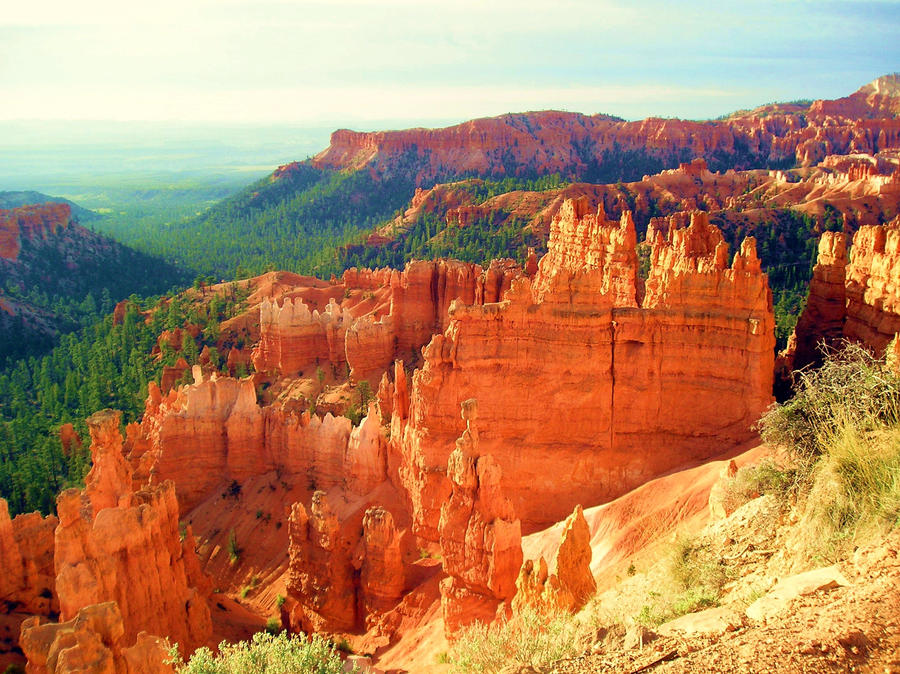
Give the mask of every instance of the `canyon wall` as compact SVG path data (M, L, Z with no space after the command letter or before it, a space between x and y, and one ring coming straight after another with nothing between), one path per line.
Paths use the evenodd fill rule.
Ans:
M264 299L260 306L260 340L253 353L253 363L258 372L295 376L302 371L319 367L331 367L340 373L346 363L354 380L369 379L376 383L397 357L408 358L410 353L422 347L434 333L443 331L448 323L447 309L452 301L458 298L469 304L497 301L521 270L511 261L494 261L486 270L475 264L451 260L411 261L403 271L349 269L335 288L343 291L344 297L339 301L332 297L322 311L309 307L312 302L307 296L287 297L280 301Z
M207 599L211 586L201 573L194 552L194 539L189 533L181 539L175 485L170 481L133 491L131 469L122 454L123 442L119 429L119 413L106 410L90 416L92 467L86 478L84 490L68 489L60 494L57 501L59 521L55 536L56 591L59 598L61 621L72 620L89 605L115 602L121 615L124 643L134 644L141 632L162 635L179 644L183 652L205 644L212 631Z
M71 218L71 209L68 204L60 203L45 203L25 206L12 209L0 209L0 258L15 260L21 248L22 236L29 239L42 238L51 233L55 233L58 229L67 227Z
M784 374L807 365L821 362L820 343L832 346L842 339L848 339L862 344L881 355L900 330L900 217L884 225L860 227L854 236L848 257L845 234L827 232L822 235L806 307L800 317L787 349L781 356L781 368Z
M882 148L900 146L900 120L895 118L900 107L896 85L887 81L890 76L866 85L853 95L836 101L820 101L796 110L779 109L775 106L736 113L724 120L700 121L652 118L630 122L605 115L587 115L556 111L541 111L478 119L446 128L372 132L334 131L329 147L311 160L314 167L340 170L370 168L377 172L400 171L411 172L416 185L429 185L442 178L464 175L548 175L556 172L567 178L597 182L606 170L615 173L627 152L653 159L672 167L699 156L730 168L755 168L766 163L812 165L830 154L873 153ZM607 176L610 181L623 176Z
M326 414L322 417L284 409L276 405L259 405L253 380L222 377L204 378L199 367L194 366L195 383L171 391L165 397L152 382L142 423L129 428L128 447L136 484L159 484L167 480L175 480L181 513L187 513L217 490L224 490L231 481L242 482L250 477L278 469L285 475L314 481L319 488L328 489L339 485L352 491L364 493L386 479L386 446L380 431L381 419L374 407L356 429L346 417Z
M502 469L504 489L526 531L564 518L575 505L605 502L675 466L719 453L725 445L751 438L750 428L771 400L774 340L771 296L751 239L747 239L728 268L727 246L703 213L695 213L689 227L652 232L650 270L645 284L639 278L634 226L627 214L618 222L608 222L603 213L589 214L585 200L567 202L552 223L550 248L534 280L516 279L502 302L475 306L452 303L449 327L426 346L424 366L414 374L407 423L392 425L392 441L402 447L401 477L410 495L417 535L437 541L440 506L451 492L444 470L454 438L461 432L457 411L464 400L475 397L479 403L481 451L494 457Z

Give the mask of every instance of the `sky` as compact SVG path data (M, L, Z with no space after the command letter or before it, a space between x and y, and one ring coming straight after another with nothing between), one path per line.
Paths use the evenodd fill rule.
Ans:
M509 112L552 108L589 113L605 112L634 120L649 116L708 118L777 100L841 97L880 75L900 70L900 1L770 0L734 2L628 2L616 0L374 0L153 0L4 0L0 18L0 120L137 120L230 124L283 124L361 128L442 124Z

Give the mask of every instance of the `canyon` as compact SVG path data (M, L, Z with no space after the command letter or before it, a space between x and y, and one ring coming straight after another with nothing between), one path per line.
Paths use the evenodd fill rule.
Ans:
M292 632L321 633L354 652L373 656L378 670L446 671L436 660L474 623L501 625L532 610L546 616L576 613L635 576L635 567L684 527L721 529L748 515L725 497L740 471L769 457L772 448L760 445L757 423L798 369L821 364L821 347L853 341L880 355L900 350L900 136L895 77L888 76L841 100L759 108L710 123L654 119L635 122L554 112L509 115L438 130L367 133L335 131L331 146L310 161L318 169L388 173L414 156L417 188L412 201L359 246L396 247L425 214L453 229L515 221L538 237L545 252L480 264L452 259L412 260L401 269L352 267L328 280L279 270L232 282L198 283L177 299L193 309L230 300L237 309L212 330L189 321L158 334L150 357L167 364L148 386L140 420L124 425L117 410L102 410L88 418L89 442L69 422L58 430L66 453L89 446L91 467L81 488L66 488L57 497L55 515L11 514L0 498L0 665L27 661L27 672L172 672L166 650L175 643L182 655L276 625ZM774 301L764 251L792 254L791 231L772 215L785 210L803 217L818 245L807 301L784 351L776 354ZM617 185L581 183L478 197L482 179L433 184L444 175L459 173L601 175L615 148L676 166ZM0 213L0 256L15 265L27 241L74 229L66 204ZM135 317L127 299L115 307L112 323L153 319L174 297ZM866 548L856 562L862 570L885 560ZM741 538L729 530L722 540L733 555ZM273 184L297 170L288 165L272 174ZM739 166L722 171L724 155Z

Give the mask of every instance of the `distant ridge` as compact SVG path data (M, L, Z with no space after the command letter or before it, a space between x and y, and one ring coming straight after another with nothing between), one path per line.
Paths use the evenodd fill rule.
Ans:
M0 208L7 209L17 208L22 206L46 203L64 203L69 205L76 220L83 223L99 219L101 215L64 198L50 196L33 190L27 191L0 191Z

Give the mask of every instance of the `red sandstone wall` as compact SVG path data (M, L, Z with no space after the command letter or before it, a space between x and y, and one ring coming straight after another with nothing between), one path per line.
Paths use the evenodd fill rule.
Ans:
M729 269L720 233L699 213L688 227L653 240L652 266L642 307L637 305L638 288L633 225L626 216L621 223L608 223L602 213L587 215L578 203L568 206L553 225L550 249L533 283L519 278L503 302L481 306L451 305L451 324L425 348L425 366L414 375L408 426L394 428L393 441L403 447L402 477L410 493L418 534L435 541L438 511L450 491L443 471L452 442L461 430L457 412L463 399L478 399L482 451L495 457L504 472L504 489L527 530L564 518L575 505L607 501L674 466L718 453L726 445L750 438L750 428L771 400L774 339L771 300L765 275L761 273L752 240L747 240Z

